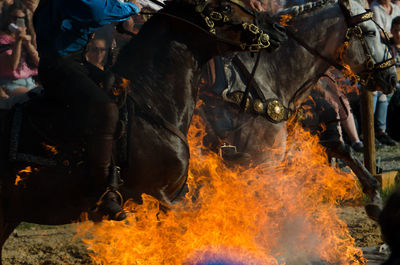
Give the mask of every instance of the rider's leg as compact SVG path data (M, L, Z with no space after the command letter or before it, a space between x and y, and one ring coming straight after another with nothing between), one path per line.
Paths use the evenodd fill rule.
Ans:
M118 122L118 109L115 103L109 102L99 102L91 104L89 116L92 122L93 133L88 136L88 153L90 174L94 181L96 187L100 189L103 195L100 198L97 204L99 210L114 220L122 220L126 218L126 216L121 206L121 196L118 191L116 186L111 185L111 183L115 183L115 180L110 179L118 176L110 176L111 158L117 122Z
M116 125L118 121L118 110L116 106L104 91L90 78L88 69L82 64L78 55L77 58L50 58L47 60L43 60L39 66L39 72L41 80L45 88L45 94L49 99L59 101L71 109L73 118L67 123L86 137L88 143L89 169L91 178L99 196L103 194L98 204L98 208L112 219L120 220L125 218L121 205L117 199L119 195L115 187L110 189L107 180L109 176L109 169L111 158L113 141Z

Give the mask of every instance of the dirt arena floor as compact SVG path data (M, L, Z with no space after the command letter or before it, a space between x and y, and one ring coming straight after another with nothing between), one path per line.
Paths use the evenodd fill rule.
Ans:
M55 226L41 226L23 223L12 234L7 241L3 250L3 261L5 265L12 265L16 264L21 265L81 265L92 264L86 248L78 239L74 239L75 229L73 225ZM363 207L344 207L338 210L340 217L348 224L351 234L355 240L356 246L361 247L377 246L383 244L380 232L378 225L367 217ZM386 171L400 170L400 147L386 147L378 150L377 155L379 159L379 166Z

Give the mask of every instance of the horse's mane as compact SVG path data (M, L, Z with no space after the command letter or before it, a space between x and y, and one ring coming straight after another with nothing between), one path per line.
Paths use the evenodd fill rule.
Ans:
M313 1L305 3L305 4L293 6L282 10L277 14L278 16L283 15L289 15L293 18L302 16L303 15L308 14L317 10L329 4L333 4L337 2L336 0L319 0L317 1Z

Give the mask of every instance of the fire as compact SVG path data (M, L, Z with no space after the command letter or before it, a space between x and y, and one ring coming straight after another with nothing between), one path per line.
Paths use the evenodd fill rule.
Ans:
M126 203L126 208L130 213L126 222L104 221L96 225L89 221L78 224L78 234L91 251L91 256L95 264L195 265L208 264L251 264L264 265L287 264L307 264L299 261L320 261L331 264L365 264L361 250L354 247L354 240L350 237L346 225L336 215L337 207L343 202L358 199L361 192L354 177L329 166L323 149L318 143L318 138L311 135L293 123L287 144L287 155L283 162L269 161L255 168L250 169L226 167L216 154L208 152L201 144L205 132L199 117L194 117L189 134L191 154L188 182L189 191L182 200L171 206L167 212L160 210L161 203L147 195L143 195L143 204L139 205L131 201ZM271 155L282 150L267 150Z
M42 142L42 145L45 149L47 151L54 155L57 155L58 153L58 149L57 151L56 147L49 145L44 142Z
M120 78L118 81L117 86L112 88L112 94L115 96L119 96L123 94L123 91L125 91L129 88L130 82L128 79L124 78Z
M292 15L288 14L284 14L280 16L280 21L279 23L283 26L288 26L291 19L292 19Z
M16 174L16 178L14 184L16 186L18 186L24 183L24 181L27 177L28 175L32 173L32 170L30 166L27 166L27 167L21 170Z
M345 64L343 58L346 53L349 46L350 45L348 41L346 41L338 48L337 53L337 57L340 63L343 67L342 72L346 78L347 78L353 83L357 83L355 82L359 81L359 77L353 72L348 64Z

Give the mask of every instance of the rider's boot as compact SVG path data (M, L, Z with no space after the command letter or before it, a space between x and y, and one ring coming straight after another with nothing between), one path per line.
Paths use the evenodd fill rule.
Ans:
M92 107L95 123L93 134L88 139L88 145L89 167L90 174L94 181L96 187L95 190L101 189L101 195L96 205L96 209L104 215L108 215L109 219L120 221L125 219L126 215L122 207L122 197L118 190L118 186L115 180L117 177L114 172L110 175L111 158L116 127L118 120L118 107L113 103L104 103L102 104L98 104Z

